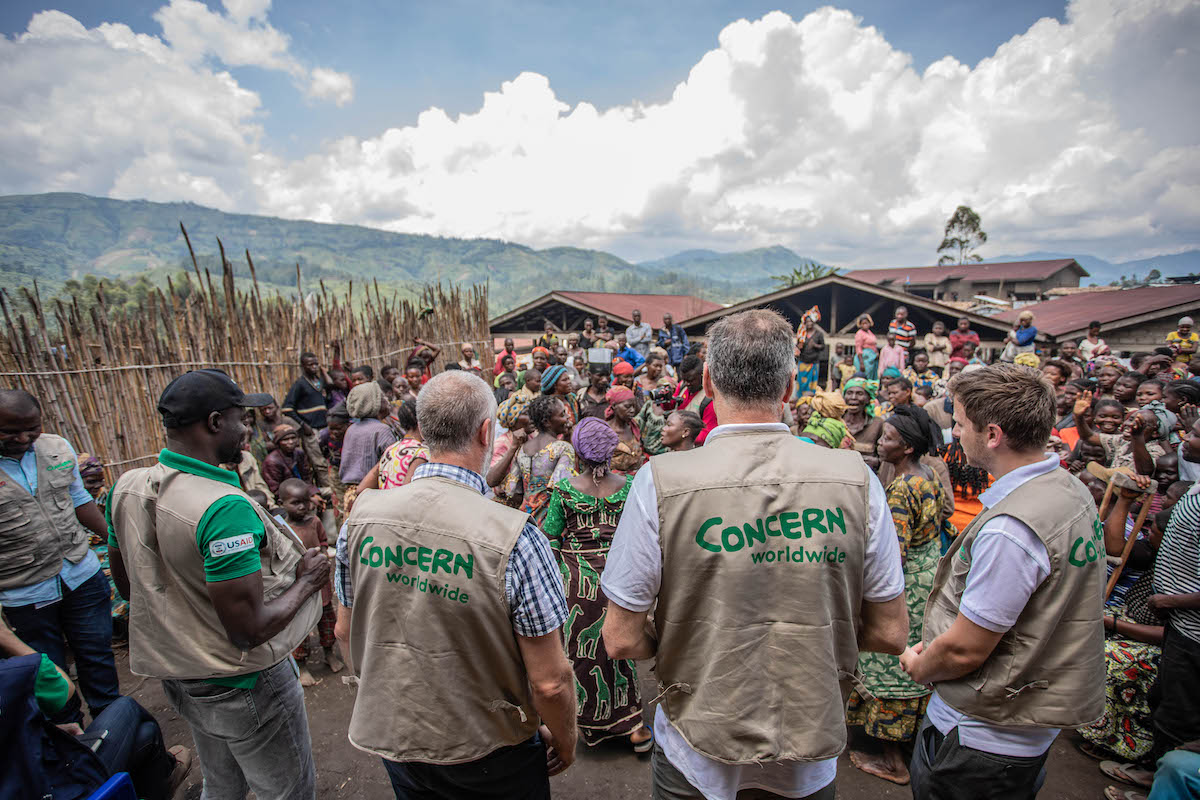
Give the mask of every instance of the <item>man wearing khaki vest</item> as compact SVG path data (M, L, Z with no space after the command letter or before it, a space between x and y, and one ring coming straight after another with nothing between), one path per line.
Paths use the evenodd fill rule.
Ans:
M1059 466L1059 456L1044 452L1056 413L1054 388L1037 373L1021 366L999 364L955 376L948 385L954 401L954 431L971 466L986 469L996 480L979 498L985 508L942 557L926 609L922 642L907 649L900 662L915 682L933 685L934 691L916 741L910 769L915 799L1034 797L1043 782L1048 749L1060 730L1090 724L1103 714L1105 685L1102 606L1105 571L1103 535L1093 501L1082 484Z
M315 772L303 695L291 653L317 623L321 609L319 591L329 578L328 558L316 548L308 550L241 490L237 475L217 466L237 460L244 431L243 408L269 404L269 395L245 395L223 371L206 369L183 374L168 385L157 402L168 440L155 466L128 471L118 479L108 502L110 563L117 587L130 602L129 655L132 673L160 678L168 701L189 725L201 763L205 800L243 800L250 788L260 800L312 800L316 797Z
M574 761L576 701L574 675L563 648L560 629L568 616L561 577L547 540L526 514L489 500L484 476L492 452L496 405L490 386L467 371L449 371L431 378L417 397L417 421L430 456L405 487L361 492L339 539L336 588L349 613L339 615L338 636L349 644L359 687L348 732L352 745L381 757L398 799L453 798L457 800L538 800L549 797L549 776L566 769Z
M634 479L600 583L608 601L602 636L610 658L656 658L662 700L654 725L653 779L655 800L787 797L833 799L837 757L845 746L845 706L860 649L897 654L905 647L908 625L898 541L881 485L855 451L822 449L793 437L779 418L794 385L792 326L773 311L751 311L727 317L711 327L703 383L721 421L701 449L655 456ZM652 631L646 628L647 615L656 602Z
M78 673L79 684L93 720L121 695L113 654L110 587L95 553L89 549L89 531L101 536L105 530L103 515L82 483L75 450L66 439L42 432L42 414L39 400L22 390L0 389L0 604L15 634L37 651L45 653L61 670L67 669L66 652L69 647ZM78 699L74 698L53 718L56 723L83 722Z

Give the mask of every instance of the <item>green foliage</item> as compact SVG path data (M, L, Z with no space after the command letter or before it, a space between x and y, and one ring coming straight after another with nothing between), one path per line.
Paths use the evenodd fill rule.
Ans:
M987 242L989 236L981 229L981 217L968 206L960 205L947 222L944 231L944 237L937 250L940 255L938 265L980 262L983 258L974 251Z
M776 288L781 289L793 287L830 275L837 273L837 268L831 267L812 261L805 261L799 266L792 268L790 274L771 276L776 282Z

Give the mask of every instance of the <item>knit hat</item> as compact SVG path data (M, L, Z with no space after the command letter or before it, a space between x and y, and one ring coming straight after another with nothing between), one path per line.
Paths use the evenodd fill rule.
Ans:
M541 393L547 395L554 394L556 384L566 372L565 366L555 364L547 367L541 376Z

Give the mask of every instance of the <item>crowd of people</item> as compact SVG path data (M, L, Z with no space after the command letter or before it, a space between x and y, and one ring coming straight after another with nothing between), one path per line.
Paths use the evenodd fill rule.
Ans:
M602 316L568 332L548 323L527 354L510 338L485 366L471 341L443 359L440 346L417 339L399 364L353 366L335 344L331 365L307 351L284 398L245 392L219 369L183 373L158 398L167 445L154 466L127 471L109 488L100 461L41 429L40 399L19 390L0 390L0 605L0 690L21 700L22 714L1 715L9 739L48 756L16 777L38 797L86 797L88 786L119 770L131 773L140 798L172 797L198 759L207 798L315 798L316 772L303 696L318 668L357 681L349 741L381 759L398 798L549 797L548 778L573 764L578 740L651 754L655 798L833 797L837 755L848 746L854 767L925 797L1034 797L1043 780L1050 745L1064 728L1113 780L1112 799L1196 786L1200 754L1200 337L1186 316L1153 352L1114 353L1093 321L1084 339L1047 346L1026 311L999 347L986 349L968 319L919 331L902 306L878 337L870 314L860 315L852 341L830 347L816 305L792 328L774 311L726 316L695 343L668 314L656 329L636 311L623 331ZM169 702L190 727L196 752L165 747L155 719L119 690L112 645L127 640L131 672L161 679ZM636 662L655 660L659 711L647 720Z

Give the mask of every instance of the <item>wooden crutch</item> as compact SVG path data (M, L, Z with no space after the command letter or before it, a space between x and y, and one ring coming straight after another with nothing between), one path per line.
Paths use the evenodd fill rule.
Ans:
M1104 603L1108 600L1128 560L1133 547L1145 522L1150 507L1151 493L1143 493L1141 497L1141 506L1131 533L1125 543L1119 563L1114 568L1112 574L1108 580L1104 595ZM1106 495L1106 500L1113 487L1110 480Z

